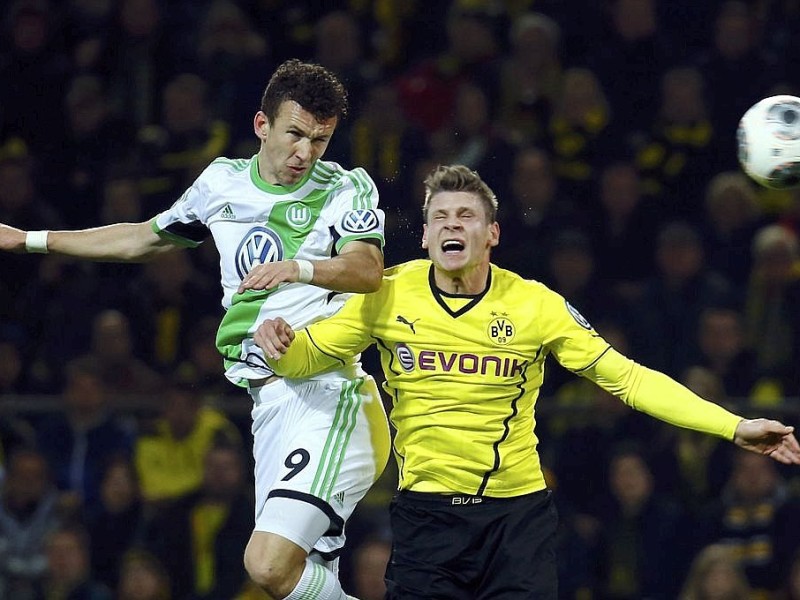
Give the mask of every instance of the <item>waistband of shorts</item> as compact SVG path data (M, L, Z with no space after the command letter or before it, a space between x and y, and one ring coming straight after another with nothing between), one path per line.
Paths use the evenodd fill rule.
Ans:
M277 375L273 375L264 378L256 379L248 379L248 388L251 389L258 388L278 380L281 378Z
M396 495L398 499L407 499L411 501L417 501L441 505L473 505L489 503L499 503L516 501L527 498L530 499L535 499L546 496L550 493L550 489L544 489L533 492L514 496L504 497L470 495L466 494L453 494L422 492L418 492L407 490L399 490Z

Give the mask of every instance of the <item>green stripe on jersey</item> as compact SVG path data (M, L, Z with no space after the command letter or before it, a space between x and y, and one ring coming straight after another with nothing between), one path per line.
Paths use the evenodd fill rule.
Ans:
M266 225L279 235L284 247L284 260L292 259L296 255L300 247L314 227L330 194L330 189L321 189L312 191L300 201L296 200L279 202L275 204L271 211ZM301 221L297 220L302 217Z
M354 170L347 174L348 178L352 181L357 193L353 197L352 209L366 208L367 204L364 200L365 196L368 198L370 193L370 188Z
M237 159L229 159L225 157L217 157L211 164L222 164L227 165L233 167L235 171L242 171L246 169L249 165L252 159L245 159L241 158Z
M358 378L351 381L344 382L334 418L323 449L323 455L311 487L311 493L325 501L329 500L338 475L357 420L357 414L361 404L361 397L358 392L365 378Z
M276 202L270 212L268 220L265 225L280 237L283 247L283 260L293 259L313 229L330 196L330 188L313 190L301 200L295 199ZM241 341L246 338L258 319L262 308L269 295L278 288L266 291L248 290L241 294L234 294L231 305L224 315L217 336L217 348L226 360L226 369L242 358Z

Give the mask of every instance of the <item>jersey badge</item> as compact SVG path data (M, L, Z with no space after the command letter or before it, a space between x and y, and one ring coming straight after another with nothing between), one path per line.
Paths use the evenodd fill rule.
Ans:
M493 312L492 315L494 317L490 322L487 328L487 335L492 342L498 345L507 345L515 338L516 329L513 323L508 317L506 313L497 314Z
M341 227L346 231L352 233L363 233L371 231L375 229L379 226L379 219L377 213L371 209L358 209L351 211L344 215L341 222Z
M568 311L579 325L584 328L588 330L592 330L592 327L588 320L575 308L569 302L565 301L566 305Z
M251 229L243 238L236 252L236 267L237 273L241 279L257 264L264 264L283 260L284 252L283 244L278 234L271 229L263 226L258 226Z
M308 206L307 206L302 203L298 202L290 205L286 212L286 219L290 224L299 229L305 228L310 222L312 218L312 213Z

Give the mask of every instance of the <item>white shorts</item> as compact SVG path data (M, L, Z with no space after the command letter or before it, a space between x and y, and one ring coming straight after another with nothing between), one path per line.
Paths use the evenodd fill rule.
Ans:
M344 544L344 524L386 465L390 446L388 423L377 386L370 376L346 380L277 380L249 391L254 400L252 432L254 439L256 513L254 530L274 533L292 541L308 551L315 550L329 560L336 557Z

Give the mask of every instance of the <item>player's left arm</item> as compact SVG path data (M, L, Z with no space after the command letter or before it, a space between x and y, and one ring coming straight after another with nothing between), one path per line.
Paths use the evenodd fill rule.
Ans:
M665 374L645 367L610 348L596 362L580 374L594 381L604 389L617 396L633 408L673 425L714 435L730 440L742 448L765 455L785 464L800 464L800 447L793 433L794 428L777 421L764 419L745 419L712 402L703 399L681 384Z
M383 254L379 246L368 241L354 240L344 245L337 256L325 261L319 261L314 264L314 275L312 283L330 290L344 292L369 293L377 291L380 287L384 268Z
M378 246L365 241L353 240L342 247L338 255L329 259L309 261L287 260L254 266L239 285L238 294L250 289L262 290L271 288L283 282L302 282L339 292L370 293L379 289L383 271L383 255ZM310 277L305 277L301 265L304 261L311 265Z
M673 425L725 438L748 450L767 455L783 463L800 465L800 448L791 428L777 421L762 419L748 420L700 397L678 382L663 373L645 367L624 356L609 345L580 313L559 295L548 290L541 294L542 301L536 311L548 317L540 321L544 335L544 343L562 365L576 373L589 379L633 408Z

